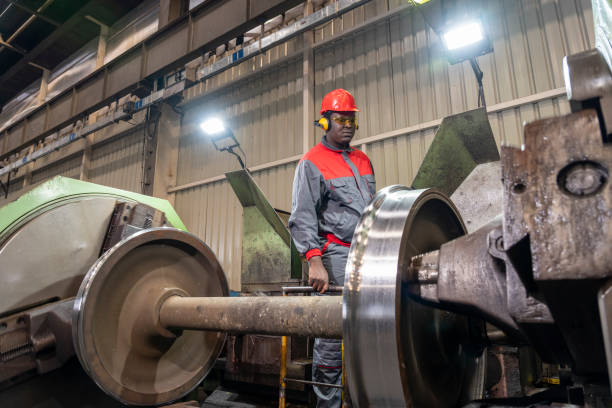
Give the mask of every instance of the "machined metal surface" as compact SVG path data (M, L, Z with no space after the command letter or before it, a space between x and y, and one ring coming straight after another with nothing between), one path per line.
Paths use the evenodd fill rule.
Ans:
M612 87L612 78L610 74L611 70L597 48L564 57L564 70L566 86L569 101L583 101L594 98L606 96Z
M528 124L525 129L525 148L521 149L504 146L502 165L504 181L504 245L510 249L528 234L533 262L533 278L537 280L550 280L596 278L603 278L609 275L612 253L609 249L609 243L612 238L612 219L608 209L612 207L612 183L606 182L598 194L584 195L572 195L561 182L564 169L577 163L594 163L609 171L612 167L612 146L603 142L597 114L593 109L557 118L541 120Z
M518 327L508 311L507 302L506 279L504 264L497 257L503 256L503 241L490 238L501 237L502 217L500 216L475 232L458 238L442 245L440 249L412 258L406 281L410 290L420 299L439 307L449 310L460 311L482 317L517 338L521 337Z
M11 235L0 247L0 261L2 265L0 276L0 308L0 314L6 314L13 310L19 310L50 301L74 296L86 272L99 256L111 216L116 205L116 197L95 197L66 203L50 210L44 209Z
M63 177L58 176L38 186L14 201L0 208L0 266L0 311L0 316L10 314L46 303L75 296L84 275L100 255L113 211L117 203L124 202L128 206L143 206L158 214L156 220L162 216L167 224L182 229L186 228L176 212L166 200ZM138 224L128 215L127 224Z
M513 288L543 300L555 323L544 333L541 328L528 337L534 345L540 339L538 349L547 353L558 345L554 362L572 362L576 373L589 374L606 372L605 355L596 298L602 280L611 275L612 254L609 244L612 240L612 185L608 179L600 179L592 174L608 174L612 167L612 146L605 142L597 111L589 109L564 116L533 122L525 126L525 146L521 149L504 146L502 150L502 168L504 184L504 212L503 235L504 248L517 275L508 295L508 300L515 299ZM516 322L535 313L534 304L530 302L511 312ZM602 185L593 189L594 178Z
M124 403L132 405L154 405L168 403L184 395L199 383L213 366L225 339L225 333L206 331L171 332L158 325L159 308L165 299L173 295L208 297L228 296L228 289L224 274L213 252L195 236L175 229L157 228L137 233L120 242L104 254L92 267L83 281L75 301L73 316L73 339L77 355L85 370L104 391Z
M453 205L440 193L434 190L414 190L401 186L390 186L379 191L364 212L354 235L346 271L343 314L345 353L349 388L354 404L359 407L434 407L455 406L462 401L477 397L483 386L476 386L483 378L475 375L475 356L468 355L461 343L468 330L468 319L450 313L429 308L413 301L409 296L406 282L410 257L437 249L440 245L465 233L465 228Z
M597 109L604 138L609 140L612 129L612 71L610 65L610 38L605 41L606 47L602 47L601 34L602 27L596 27L596 34L598 38L598 48L571 55L565 57L563 63L565 80L568 98L573 112L577 112L586 109ZM612 12L608 3L607 13L601 11L603 7L597 7L598 0L594 0L594 15L611 19ZM611 30L611 26L606 29Z
M478 164L456 190L451 195L451 200L458 210L466 226L468 233L475 231L489 222L497 216L502 213L503 202L503 186L501 178L501 166L499 161Z
M302 296L298 297L276 296L246 296L226 298L212 298L172 296L163 302L159 312L161 325L168 328L174 328L200 330L220 330L237 334L249 334L312 336L326 338L342 338L342 298L338 296Z

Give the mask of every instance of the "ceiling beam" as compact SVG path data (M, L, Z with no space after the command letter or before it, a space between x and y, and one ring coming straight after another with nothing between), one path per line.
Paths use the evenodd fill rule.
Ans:
M2 33L0 33L0 46L3 46L12 50L22 55L28 54L26 50L16 45L11 44L5 41L2 36Z
M62 24L55 20L43 15L39 12L21 4L15 1L13 1L9 3L9 4L26 12L57 27L61 25Z
M32 15L20 26L17 29L6 41L6 42L10 43L22 33L36 18L36 16ZM40 12L44 11L48 6L52 4L54 0L46 0L44 4L39 7L37 11ZM1 52L2 48L0 48Z
M91 2L87 2L74 14L65 22L39 43L31 50L26 53L23 57L4 73L0 77L0 87L2 87L18 73L23 70L25 66L31 64L41 54L49 49L55 41L68 31L83 21L83 16L88 13L86 10L87 6Z

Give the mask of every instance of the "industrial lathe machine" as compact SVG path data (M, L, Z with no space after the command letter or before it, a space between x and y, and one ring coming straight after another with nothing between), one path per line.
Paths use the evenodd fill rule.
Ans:
M91 397L90 406L161 405L177 401L200 383L212 369L229 334L343 338L349 395L355 407L562 406L611 406L610 387L612 360L612 186L608 177L612 164L612 75L603 55L595 50L566 58L565 67L572 114L525 124L523 147L502 146L499 156L483 109L444 119L413 186L388 186L379 191L362 215L352 241L342 296L256 296L260 292L278 292L278 287L303 281L302 266L281 220L245 170L227 175L244 208L243 233L251 238L243 247L243 290L251 296L230 296L225 274L212 249L186 229L171 206L163 200L63 178L52 179L0 210L0 406L37 406L34 390L60 390L65 399L59 406L75 406ZM536 388L513 399L492 399L487 392L495 366L503 372L498 377L519 376L519 367L492 363L492 344L529 348L538 366L554 370L557 384ZM73 355L103 394L81 379ZM280 241L284 245L266 245L266 239ZM443 160L450 153L465 160ZM251 279L256 273L265 274L266 280Z

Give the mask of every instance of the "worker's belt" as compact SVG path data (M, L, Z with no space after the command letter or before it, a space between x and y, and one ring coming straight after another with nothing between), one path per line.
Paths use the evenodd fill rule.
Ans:
M341 240L334 235L329 233L324 236L327 240L322 249L316 248L312 249L306 252L305 255L306 259L309 260L314 256L321 256L326 250L331 243L339 244L346 247L350 247L350 242L346 242Z
M350 242L346 242L341 240L337 237L334 235L330 233L329 233L324 237L328 240L327 241L324 245L321 252L324 253L330 244L333 243L341 245L346 247L350 247Z

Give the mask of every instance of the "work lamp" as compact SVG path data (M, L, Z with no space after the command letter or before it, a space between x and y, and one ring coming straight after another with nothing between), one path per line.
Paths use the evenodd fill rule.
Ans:
M235 148L239 149L245 156L244 152L240 146L231 129L227 127L222 119L218 117L210 117L203 121L200 125L201 130L209 137L217 151L226 151L235 156L239 161L241 168L246 169L244 162L240 155L234 151Z
M447 24L442 31L442 38L451 64L474 58L492 51L491 44L486 34L482 24L477 18L471 20Z

